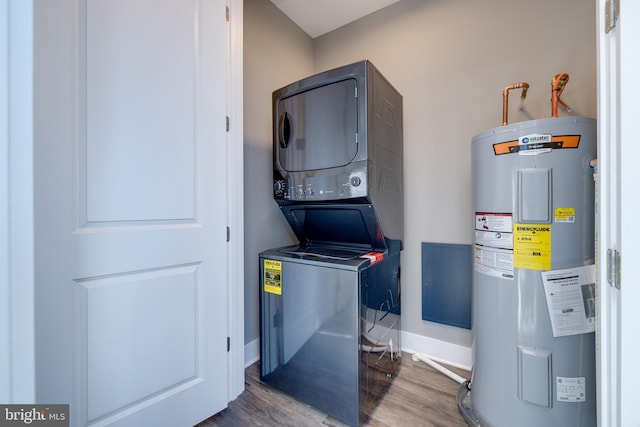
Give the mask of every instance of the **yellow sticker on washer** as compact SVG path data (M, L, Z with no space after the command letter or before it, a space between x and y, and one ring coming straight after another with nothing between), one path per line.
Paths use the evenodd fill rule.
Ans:
M281 295L282 293L282 262L280 261L265 259L263 265L263 269L264 273L263 282L264 291L270 293Z
M537 270L551 270L551 224L514 224L513 229L514 234L513 238L514 244L514 267L519 268Z

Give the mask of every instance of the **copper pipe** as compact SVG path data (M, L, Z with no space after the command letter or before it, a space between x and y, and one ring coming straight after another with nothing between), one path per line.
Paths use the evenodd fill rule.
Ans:
M507 125L508 121L508 99L509 91L515 89L522 88L521 98L521 103L523 103L526 97L527 91L529 87L529 84L525 82L520 82L518 83L514 83L507 86L505 88L503 91L503 115L502 126Z
M552 88L552 96L551 105L552 109L551 114L552 118L558 118L558 103L564 106L567 111L571 111L571 109L565 102L560 99L560 97L569 80L569 75L566 73L560 73L555 76L552 80L551 84Z

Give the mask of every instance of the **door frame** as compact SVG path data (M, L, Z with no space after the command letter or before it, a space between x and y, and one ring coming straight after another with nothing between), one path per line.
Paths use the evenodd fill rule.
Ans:
M640 277L640 264L634 261L640 258L640 248L637 244L637 221L635 217L640 208L640 202L637 197L637 183L640 179L640 169L636 165L640 152L637 142L637 99L640 95L640 83L637 78L640 68L636 45L640 35L640 4L636 1L619 0L619 17L614 27L607 34L605 27L607 0L597 0L598 80L598 115L599 221L596 225L599 238L599 265L597 369L598 379L598 425L615 427L637 424L636 391L640 375L636 362L640 357L640 344L637 339L637 326L640 319L636 305L640 298L640 287L637 282ZM609 249L619 251L621 260L619 266L620 288L609 285L607 253Z
M0 0L0 58L10 66L5 70L0 70L0 134L8 137L0 139L0 163L7 172L0 179L0 241L10 242L0 249L0 301L7 301L7 307L0 307L10 315L0 317L0 377L9 379L0 383L0 402L13 403L35 403L36 388L35 365L34 278L33 103L33 25L34 11L33 0ZM228 374L227 401L235 399L244 389L244 268L243 197L243 97L242 93L243 75L242 45L243 23L243 0L226 0L229 8L228 49L227 113L230 121L227 143L227 162L229 174L225 183L227 191L227 225L230 231L230 239L227 246L228 272L227 276L229 317L227 334L231 338L227 361Z
M230 229L230 235L228 251L228 296L229 335L231 339L228 361L228 401L233 400L244 391L244 281L244 189L243 110L243 0L226 0L230 10L229 19L229 58L228 105L227 110L230 118L227 166L229 173L227 184L227 195L234 195L228 199L228 225Z
M1 377L9 380L0 382L0 401L10 403L31 402L35 401L35 354L34 305L33 180L33 82L33 5L32 0L0 0L0 59L9 66L0 71L0 163L3 174L0 178L0 241L9 243L0 248L0 301L6 304L0 311L10 314L0 318L0 369Z
M597 407L598 425L619 425L618 412L615 407L619 397L619 364L612 350L616 347L618 326L617 319L619 306L616 302L620 293L609 285L607 274L607 263L608 249L619 250L618 233L617 199L619 195L616 190L617 153L619 149L616 121L618 104L616 90L618 74L617 37L617 28L613 29L610 33L606 33L604 28L605 4L606 0L597 0L596 24L598 52L597 57L598 81L598 134L596 214L596 244L597 286L596 366L597 388Z

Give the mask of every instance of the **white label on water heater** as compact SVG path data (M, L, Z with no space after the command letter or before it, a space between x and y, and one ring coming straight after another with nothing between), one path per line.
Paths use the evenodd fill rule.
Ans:
M478 245L476 245L474 249L474 269L478 272L490 276L510 280L514 280L513 263L513 250L504 250L492 248L484 248Z
M567 377L556 377L557 400L563 402L586 402L586 382L585 377L577 377L573 378Z
M476 212L474 259L474 268L477 272L491 276L511 280L514 278L513 255L513 222L511 213L498 213Z

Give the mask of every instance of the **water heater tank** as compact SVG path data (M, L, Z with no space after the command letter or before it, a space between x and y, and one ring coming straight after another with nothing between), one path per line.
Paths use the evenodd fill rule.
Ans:
M567 117L526 121L500 127L480 133L472 138L474 214L473 342L474 370L468 399L477 424L492 426L596 426L596 411L594 250L594 179L590 161L596 158L596 120L586 118Z

